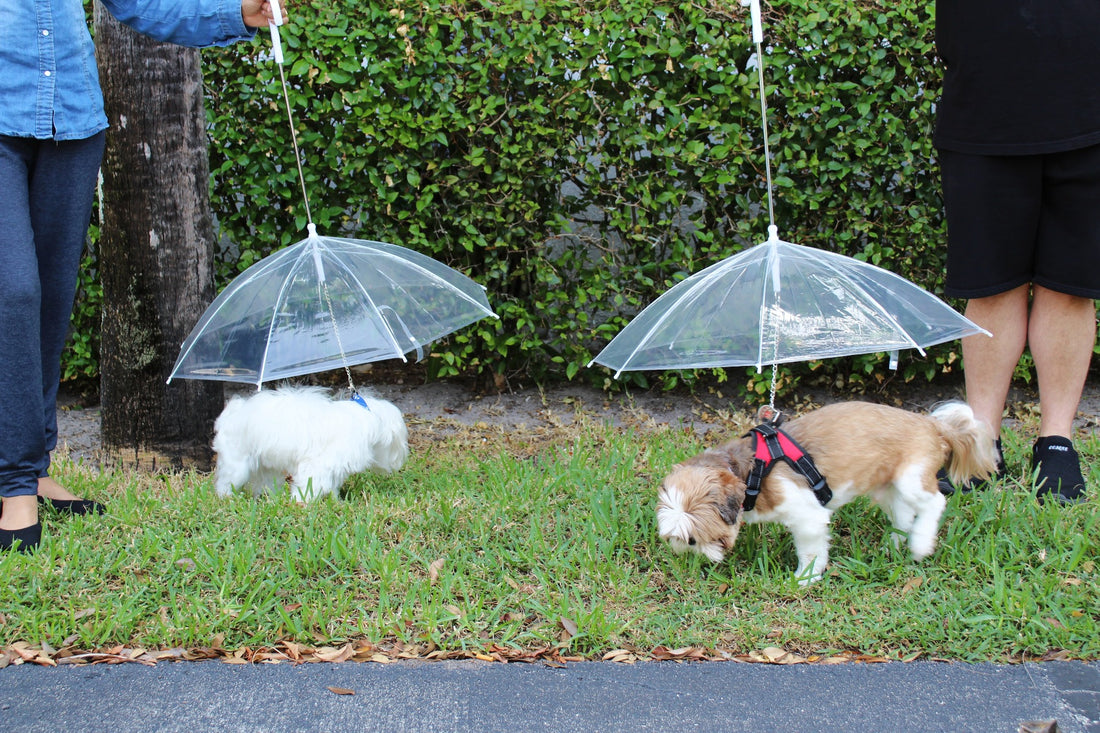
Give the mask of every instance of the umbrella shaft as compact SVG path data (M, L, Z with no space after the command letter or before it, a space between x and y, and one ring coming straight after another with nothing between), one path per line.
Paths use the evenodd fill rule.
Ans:
M309 199L306 187L299 148L295 130L294 121L284 72L282 64L278 65L281 84L292 141L293 150L303 197L307 220L308 222L312 223L312 218L310 208Z
M766 175L769 224L775 226L772 176L770 160L770 150L768 136L766 90L764 78L764 58L762 44L758 41L756 45L757 53L758 78L764 150L764 156Z

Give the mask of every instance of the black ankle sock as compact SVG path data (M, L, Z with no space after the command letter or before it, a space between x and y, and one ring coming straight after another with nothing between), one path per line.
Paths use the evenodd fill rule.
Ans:
M1062 503L1075 503L1083 499L1084 481L1080 466L1079 458L1069 439L1059 436L1045 436L1037 439L1033 447L1032 458L1032 470L1037 473L1036 478L1037 496L1041 502L1049 496Z

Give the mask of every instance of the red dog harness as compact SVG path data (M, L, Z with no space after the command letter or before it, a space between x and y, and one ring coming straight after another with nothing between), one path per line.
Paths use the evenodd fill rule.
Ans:
M804 477L821 505L825 506L833 497L825 479L817 469L811 457L788 435L770 423L764 423L752 428L745 438L752 434L755 438L755 450L753 467L746 482L746 493L742 507L745 512L753 509L764 479L778 460L783 460L797 473Z

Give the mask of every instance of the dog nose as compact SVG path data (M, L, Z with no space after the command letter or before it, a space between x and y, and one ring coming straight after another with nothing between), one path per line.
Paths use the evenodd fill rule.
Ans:
M689 537L688 540L688 544L693 547L696 543L696 541L694 537Z

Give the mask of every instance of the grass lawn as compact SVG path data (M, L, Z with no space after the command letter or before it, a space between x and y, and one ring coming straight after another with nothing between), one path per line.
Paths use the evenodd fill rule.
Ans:
M345 487L344 499L300 506L283 497L216 499L209 474L144 475L58 461L53 474L78 493L108 503L107 516L65 518L46 512L43 546L34 555L0 554L0 663L220 657L230 661L427 658L559 659L726 658L776 661L931 658L970 661L1100 657L1100 603L1098 597L1100 441L1095 434L1078 436L1092 494L1088 503L1069 508L1039 505L1017 475L990 491L950 497L935 554L919 564L891 546L883 513L861 499L835 515L832 563L824 581L805 588L796 585L792 542L780 525L747 526L729 560L716 566L696 556L676 556L655 536L655 488L670 465L707 446L692 430L677 426L618 428L582 417L577 425L559 429L507 430L483 424L469 429L438 421L410 424L412 452L408 465L394 476L359 475ZM1034 426L1025 424L1005 441L1010 475L1026 467Z

